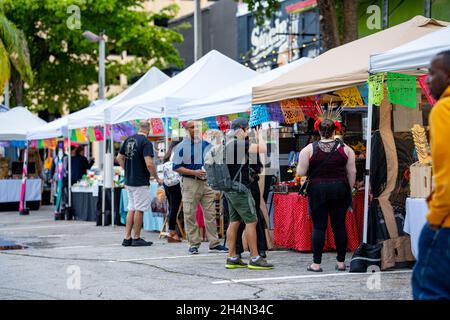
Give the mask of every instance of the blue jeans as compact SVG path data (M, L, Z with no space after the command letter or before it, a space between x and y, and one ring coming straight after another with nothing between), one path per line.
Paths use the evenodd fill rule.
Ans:
M450 228L442 228L438 230L432 230L427 223L422 230L419 241L419 252L417 262L413 271L412 282L413 296L415 300L450 300Z

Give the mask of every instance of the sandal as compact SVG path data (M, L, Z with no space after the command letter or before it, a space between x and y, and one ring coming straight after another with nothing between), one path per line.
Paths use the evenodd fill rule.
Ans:
M338 271L346 271L347 270L347 266L346 266L343 268L339 268L339 267L336 263L335 270Z
M182 241L176 233L172 234L168 234L167 236L167 239L168 243L177 243L182 242Z
M307 269L307 271L314 272L323 272L323 269L322 268L316 269L314 269L310 266L308 266Z

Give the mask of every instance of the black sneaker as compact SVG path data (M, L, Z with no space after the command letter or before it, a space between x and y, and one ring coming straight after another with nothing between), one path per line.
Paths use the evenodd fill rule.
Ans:
M190 247L188 252L192 255L197 254L199 253L198 248L193 246L194 247Z
M151 246L153 243L154 242L148 241L143 240L145 239L140 238L138 239L133 239L132 242L131 246Z
M226 253L228 252L228 248L224 247L226 246L220 245L216 245L218 246L209 249L209 252L222 252Z
M125 247L133 245L132 244L132 240L131 238L129 239L124 239L122 243L122 246L126 246Z
M274 267L273 265L269 263L263 258L259 256L254 262L252 258L251 258L248 264L248 268L254 270L266 270L273 269Z
M240 257L232 258L228 257L226 263L226 269L232 269L243 268L247 268L248 266Z

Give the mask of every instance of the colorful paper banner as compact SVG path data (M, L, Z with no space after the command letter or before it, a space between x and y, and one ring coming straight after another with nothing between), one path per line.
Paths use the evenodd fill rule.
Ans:
M224 115L225 116L218 116L217 118L217 122L219 129L219 130L224 132L230 129L231 122L230 121L228 117Z
M300 122L305 120L305 116L303 112L298 99L289 99L281 101L281 108L285 121L286 124L293 124L297 122Z
M369 76L368 82L369 92L369 104L371 104L379 106L384 98L384 83L385 73L381 73Z
M364 103L367 104L369 103L368 94L368 85L366 82L365 84L358 86L358 89L362 99L363 99Z
M249 123L249 127L254 127L266 122L270 121L270 118L269 113L266 107L266 105L262 104L258 105L253 105L251 110Z
M389 102L393 104L401 105L410 108L415 108L417 104L417 98L416 77L404 74L394 73L389 72L387 78L387 86Z
M269 117L270 121L275 121L281 123L285 123L285 119L282 111L280 102L275 102L267 104L267 108L269 113Z
M429 88L427 83L427 79L428 75L421 75L423 76L419 76L417 79L427 99L428 103L432 106L436 103L436 101L432 96Z
M314 119L316 119L319 114L319 113L317 109L317 104L320 104L320 97L318 96L307 96L309 97L305 97L299 98L297 99L298 103L299 104L304 115L305 115Z
M214 117L209 117L204 119L204 122L206 122L208 128L211 129L219 129L218 124L217 126L216 118Z
M164 128L162 120L159 118L154 118L150 119L151 126L153 134L154 135L160 135L164 133Z
M350 87L352 88L347 88L336 91L337 95L338 94L342 101L342 106L347 106L352 107L361 106L365 105L358 90L356 87Z

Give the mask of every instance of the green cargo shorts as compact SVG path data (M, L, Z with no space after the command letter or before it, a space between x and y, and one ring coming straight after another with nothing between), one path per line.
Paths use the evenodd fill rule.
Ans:
M225 196L227 200L230 218L230 222L242 221L247 224L257 222L257 216L255 202L250 192L249 193L231 192L224 192Z

